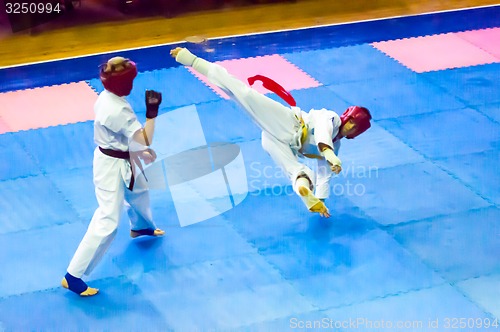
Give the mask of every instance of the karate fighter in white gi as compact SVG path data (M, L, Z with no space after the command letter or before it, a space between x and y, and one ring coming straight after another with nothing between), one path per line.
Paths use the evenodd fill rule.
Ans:
M61 282L62 286L82 296L91 296L98 293L98 289L90 287L81 279L83 275L89 275L114 239L124 206L126 207L130 221L130 234L133 238L144 235L153 236L162 236L165 232L157 228L153 220L150 204L149 194L143 177L134 178L135 167L141 167L141 160L148 164L154 161L156 157L154 151L148 148L152 141L154 132L154 120L157 116L162 94L151 90L146 91L146 124L142 126L125 97L130 94L137 71L135 63L122 57L114 57L100 68L100 77L105 89L99 96L95 104L94 141L98 145L94 152L93 169L95 190L98 206L86 232L67 269L67 273ZM131 151L131 145L144 147L135 151Z
M230 74L222 66L207 61L194 55L187 49L178 47L170 51L171 56L178 62L186 66L190 66L205 77L212 83L224 90L229 96L239 104L262 130L262 145L278 166L285 170L292 183L294 189L309 211L318 213L324 217L330 217L330 213L323 201L330 195L329 181L334 173L338 174L342 170L341 161L338 157L340 145L340 139L344 137L351 139L366 131L370 126L371 115L367 108L356 106L351 106L340 116L334 112L323 108L319 110L313 109L308 112L303 111L295 105L293 98L277 83L263 76L258 75L249 79L250 85L256 80L262 80L263 86L276 93L292 106L288 107L265 96ZM318 166L317 175L307 166L299 162L298 156L317 159Z

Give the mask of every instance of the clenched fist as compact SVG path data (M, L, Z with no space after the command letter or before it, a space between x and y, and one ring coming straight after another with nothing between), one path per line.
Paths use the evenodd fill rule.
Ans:
M158 113L159 107L162 101L162 94L159 92L152 90L146 90L145 96L146 108L146 117L149 119L153 119L157 117Z

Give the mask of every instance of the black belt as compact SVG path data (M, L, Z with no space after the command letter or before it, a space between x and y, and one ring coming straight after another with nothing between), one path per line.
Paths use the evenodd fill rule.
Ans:
M128 188L129 190L133 190L134 185L135 181L134 172L134 164L136 164L144 175L145 178L147 182L147 180L145 176L141 161L140 162L139 155L135 153L131 154L130 153L129 151L123 151L110 149L106 149L99 146L99 150L104 154L108 156L120 159L128 160L130 162L132 174L131 175L131 180Z
M104 154L108 156L120 159L123 159L130 160L130 155L129 151L123 151L110 149L106 149L99 146L99 150Z

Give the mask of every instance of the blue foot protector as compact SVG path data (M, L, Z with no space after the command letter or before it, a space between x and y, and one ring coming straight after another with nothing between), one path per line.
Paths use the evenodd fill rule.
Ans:
M77 278L68 273L66 273L65 278L67 282L68 288L68 289L80 295L82 293L88 288L87 284L80 278Z
M155 230L153 229L141 229L137 230L133 230L131 231L137 234L137 236L146 235L153 236L155 234Z
M150 236L159 237L163 236L165 233L163 230L156 228L158 229L150 229L132 230L130 231L130 235L133 239L134 238L146 235L146 236Z

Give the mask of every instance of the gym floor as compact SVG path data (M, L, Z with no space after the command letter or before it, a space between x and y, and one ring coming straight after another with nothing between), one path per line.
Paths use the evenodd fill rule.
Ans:
M488 331L500 329L500 193L497 168L500 151L500 6L491 4L478 7L455 3L469 8L423 13L432 8L385 2L358 14L335 9L316 12L319 1L287 3L182 14L172 18L142 18L119 24L99 22L62 29L55 23L15 34L7 32L1 41L0 96L0 194L1 222L0 331L200 331L211 330L258 331L312 330L359 331ZM154 144L159 160L148 170L156 186L151 189L153 212L158 225L167 231L161 239L130 239L125 215L109 251L87 281L102 291L95 298L81 298L58 285L95 209L92 179L93 130L93 104L103 87L96 76L97 66L116 54L136 60L140 72L129 100L143 122L144 118L143 92L148 88L159 90L164 96ZM167 56L170 48L184 45L198 55L220 63L241 79L260 73L273 78L289 90L303 110L326 107L340 113L351 104L367 106L375 119L371 129L361 136L344 142L339 154L345 170L331 182L332 196L326 201L333 216L327 220L306 211L281 172L260 146L260 131L225 94ZM208 21L219 22L226 30L203 27ZM205 37L196 43L183 41L189 36ZM229 17L240 24L228 31ZM256 24L258 11L269 14ZM130 32L121 41L121 28Z

